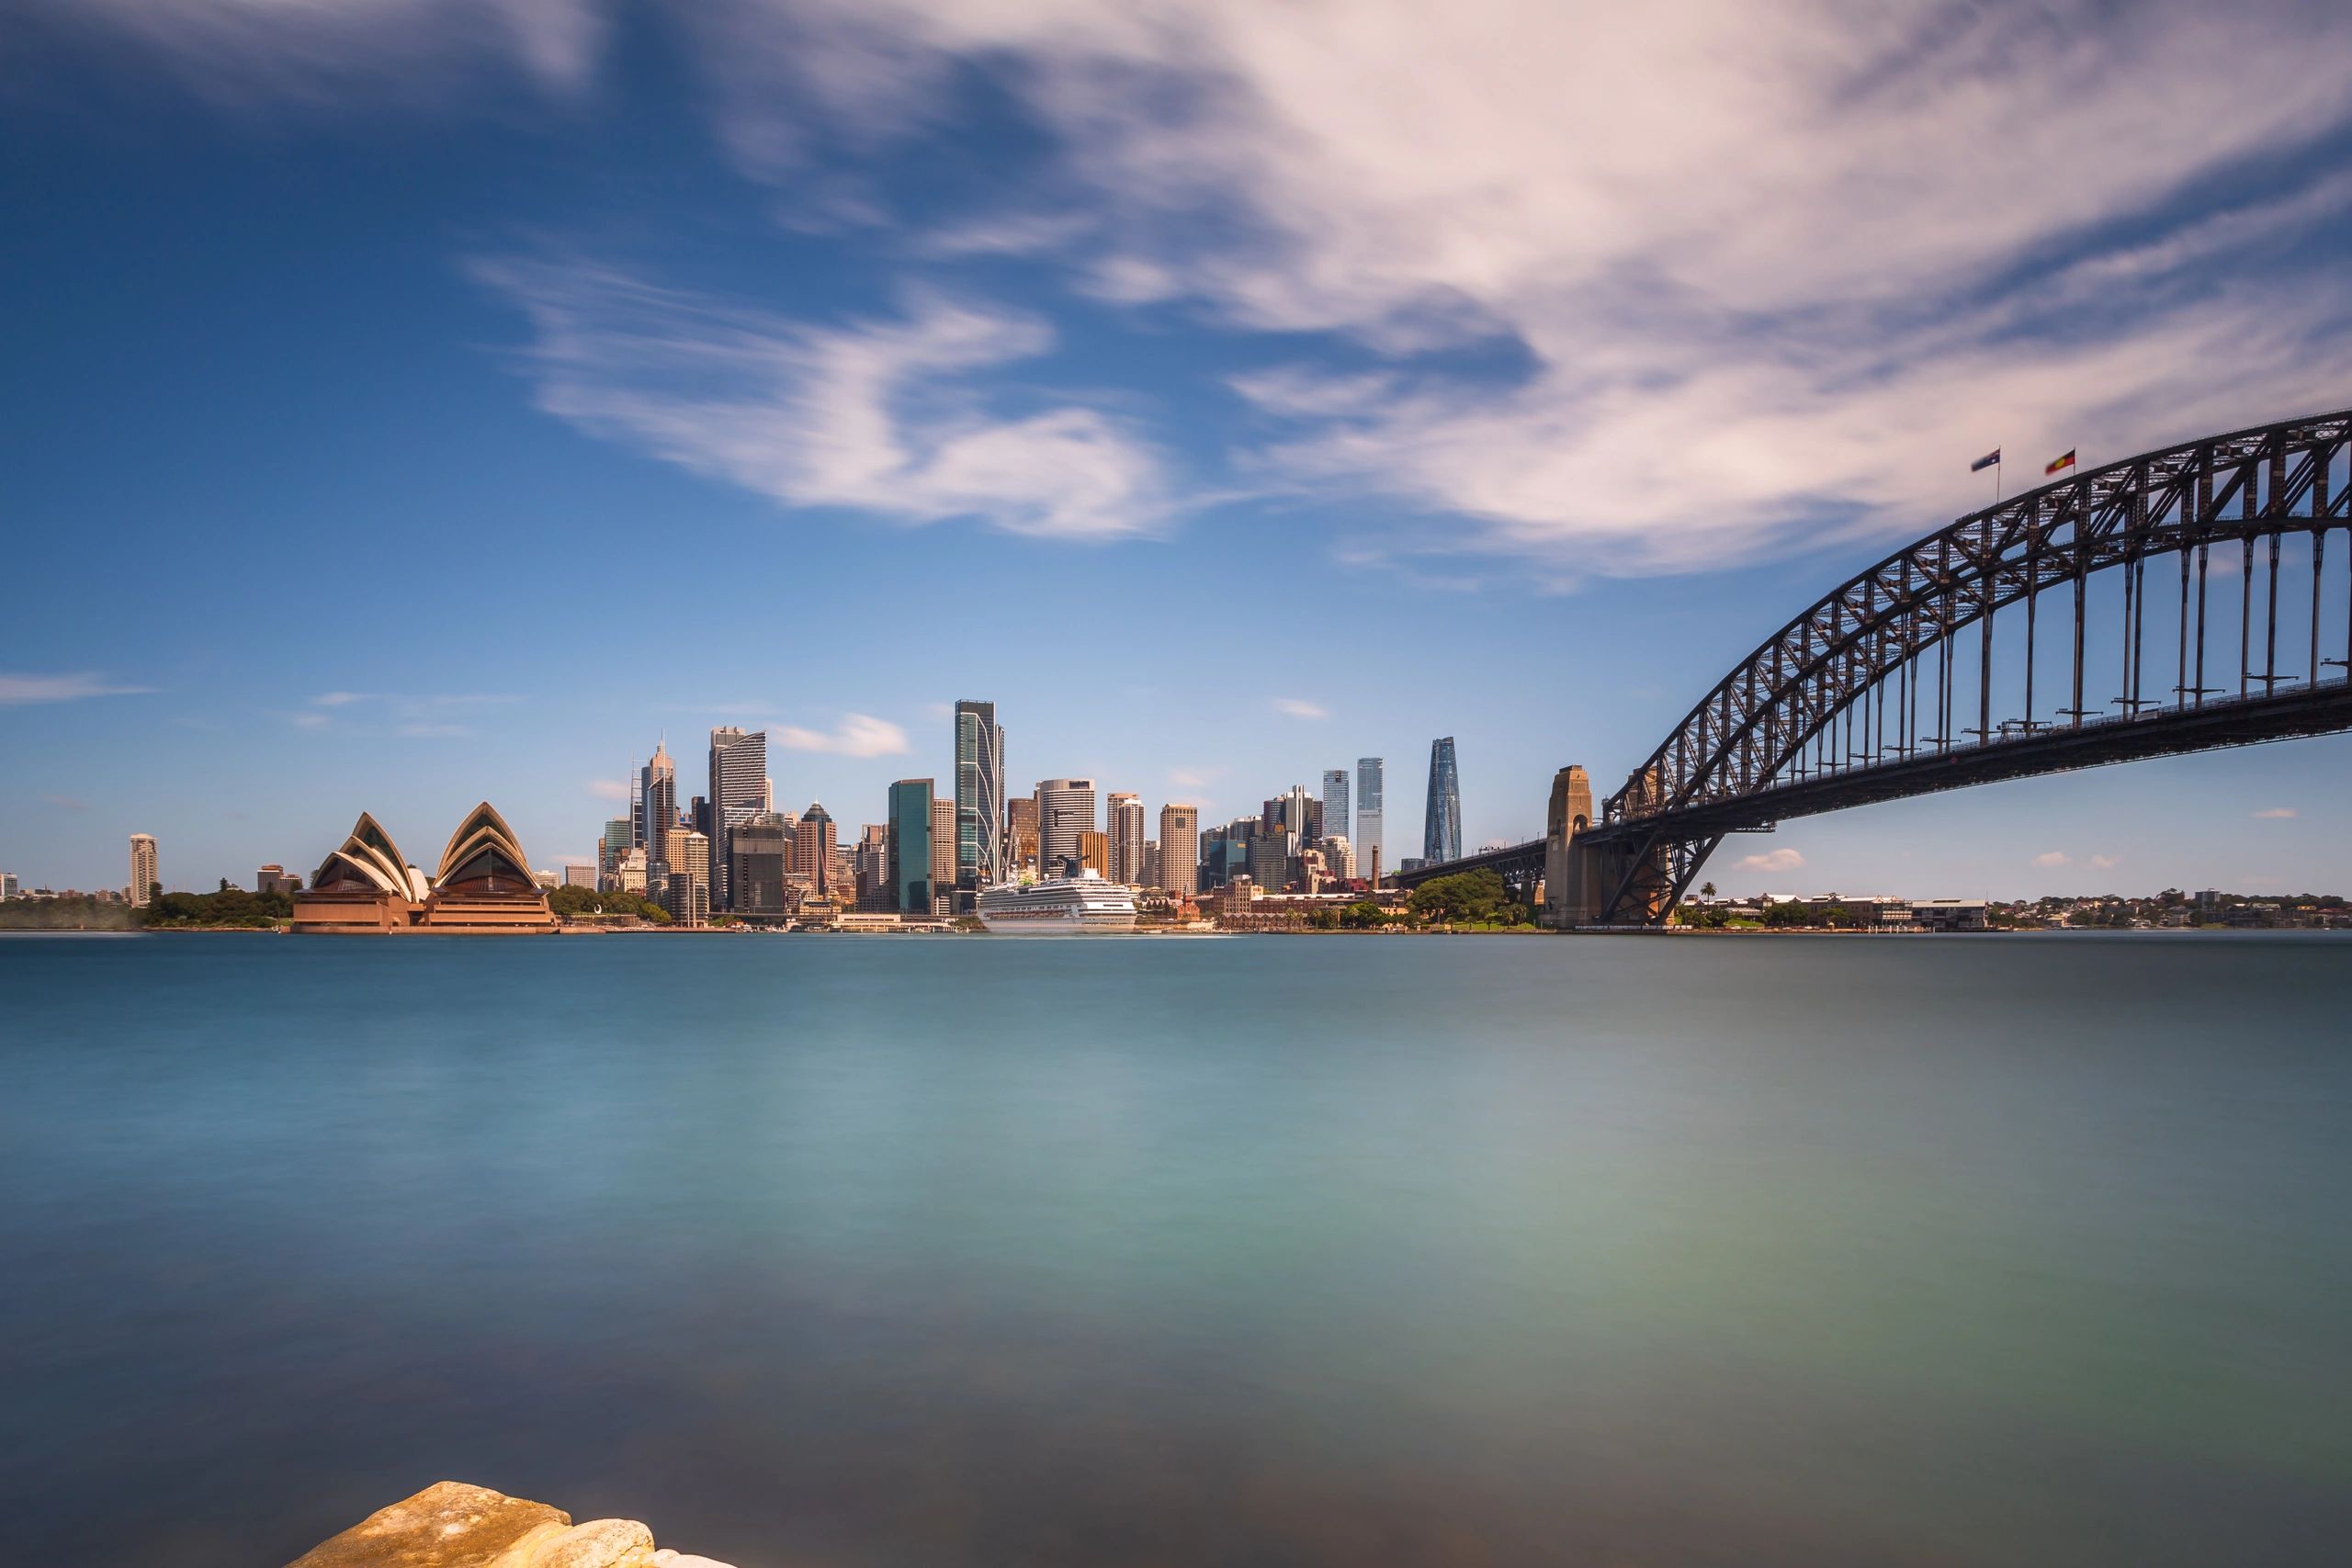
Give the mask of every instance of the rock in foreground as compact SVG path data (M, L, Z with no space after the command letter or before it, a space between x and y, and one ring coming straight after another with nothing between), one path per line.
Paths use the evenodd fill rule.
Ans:
M576 1525L561 1510L461 1483L441 1482L383 1509L298 1558L288 1568L727 1568L709 1559L656 1549L649 1528L633 1520L605 1519Z

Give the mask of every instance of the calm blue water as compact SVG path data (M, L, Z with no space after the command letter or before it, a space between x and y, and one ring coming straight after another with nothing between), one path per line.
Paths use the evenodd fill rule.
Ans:
M1952 939L1010 941L162 937L0 940L0 1508L14 1561L188 1568L277 1563L383 1504L445 1475L653 1525L661 1540L754 1568L1037 1564L2343 1563L2352 1535L2352 944L2324 937Z

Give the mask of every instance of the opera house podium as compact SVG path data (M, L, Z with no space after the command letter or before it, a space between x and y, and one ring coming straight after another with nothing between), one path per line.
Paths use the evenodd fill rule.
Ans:
M527 859L507 824L489 803L478 805L451 837L432 879L406 862L386 831L364 812L347 839L319 865L306 890L295 896L291 930L310 933L548 933L557 929L545 892L532 877Z

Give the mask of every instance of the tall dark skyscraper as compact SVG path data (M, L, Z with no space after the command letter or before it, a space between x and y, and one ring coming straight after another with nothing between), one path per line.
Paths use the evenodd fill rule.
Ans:
M1004 745L992 702L958 700L955 711L956 738L956 872L958 889L968 891L1003 879Z
M1423 860L1430 862L1458 859L1462 852L1459 788L1454 740L1449 736L1432 741L1426 808Z
M933 784L931 779L911 779L894 782L888 790L888 857L887 874L891 897L891 908L901 913L928 916L932 911L932 851L930 840Z
M714 908L731 908L731 846L728 840L732 829L766 808L767 737L764 731L748 733L740 728L722 727L710 729L708 793L713 876L712 901Z

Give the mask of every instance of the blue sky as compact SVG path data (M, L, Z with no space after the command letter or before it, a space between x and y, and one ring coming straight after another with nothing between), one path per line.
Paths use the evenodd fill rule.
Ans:
M1391 845L1416 848L1430 739L1457 737L1468 842L1532 834L1560 762L1614 784L1721 673L1820 591L1989 497L1965 463L1986 448L2098 458L2351 401L2352 13L2308 6L1104 6L555 0L29 0L0 51L0 292L8 306L0 448L10 569L0 590L0 867L56 886L120 883L127 833L154 832L175 886L314 863L367 807L427 863L473 799L497 801L542 864L587 853L627 765L666 730L693 794L709 725L768 725L779 796L871 821L890 778L945 773L952 699L998 701L1015 782L1075 773L1225 817L1366 753L1388 758ZM1797 822L1710 867L1725 888L2017 894L2177 886L2352 888L2340 739L2096 772Z

